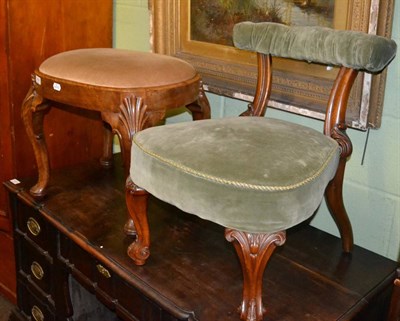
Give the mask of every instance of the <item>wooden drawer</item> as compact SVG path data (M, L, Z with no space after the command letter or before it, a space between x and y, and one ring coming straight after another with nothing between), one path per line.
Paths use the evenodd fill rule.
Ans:
M127 315L133 316L139 320L166 321L188 320L186 319L178 319L173 317L150 300L145 296L138 290L123 280L119 278L118 283L116 296L118 297L118 303Z
M37 321L52 321L56 319L54 314L54 310L53 306L44 300L40 299L38 295L33 293L33 292L27 285L20 281L18 283L18 293L19 307L23 314L30 318L28 320Z
M50 295L54 297L54 291L53 287L55 281L53 277L53 270L52 266L53 262L53 258L48 255L48 253L43 251L39 248L35 244L30 242L23 239L20 239L17 244L19 252L24 254L19 257L20 263L20 268L30 281L36 285L45 292L46 295Z
M95 294L98 300L114 311L125 320L136 320L169 321L188 320L187 317L178 318L165 311L154 302L144 295L137 289L125 281L118 275L111 270L108 266L94 258L87 252L63 235L60 235L60 252L62 260L68 265L73 276L86 288Z
M63 235L60 235L60 256L70 269L72 274L88 289L92 292L95 292L97 297L105 304L112 309L114 309L115 277L114 273L105 265L94 258L87 252Z
M55 256L57 247L56 231L40 214L37 210L21 202L18 202L17 205L16 228L16 232L21 234L28 238L41 247L43 250L48 251L51 256Z
M64 261L74 274L77 273L79 278L86 282L85 283L89 284L94 282L94 265L95 261L90 254L86 252L65 236L60 234L60 258Z

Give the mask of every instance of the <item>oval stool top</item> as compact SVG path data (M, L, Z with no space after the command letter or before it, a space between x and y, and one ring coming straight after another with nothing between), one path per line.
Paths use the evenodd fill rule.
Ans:
M41 77L47 76L73 82L95 86L115 88L134 88L166 86L192 79L197 75L196 69L188 63L180 59L164 55L146 52L142 52L111 48L96 48L94 49L80 49L63 52L55 55L49 58L42 63L38 69Z

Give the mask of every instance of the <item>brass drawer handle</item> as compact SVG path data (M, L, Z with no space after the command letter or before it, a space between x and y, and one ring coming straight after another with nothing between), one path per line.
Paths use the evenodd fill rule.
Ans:
M28 229L32 235L36 236L40 234L41 228L39 224L34 218L30 217L29 217L27 221L27 225Z
M44 316L42 312L38 306L34 305L31 310L31 313L35 321L44 321Z
M100 264L97 264L96 266L98 270L103 276L107 278L111 278L111 274L110 273L105 267Z
M36 279L40 280L42 279L44 275L44 271L40 264L35 261L31 264L31 271L33 275Z

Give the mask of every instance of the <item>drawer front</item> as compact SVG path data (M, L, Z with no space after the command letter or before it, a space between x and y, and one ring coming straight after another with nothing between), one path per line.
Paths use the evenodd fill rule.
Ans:
M27 275L31 281L45 292L45 293L54 297L53 284L53 266L52 268L53 259L45 252L40 252L36 247L29 242L23 239L19 243L19 249L21 254L20 259L21 264L20 268L22 269L23 273Z
M16 203L18 207L17 214L17 223L16 230L24 235L40 246L43 249L49 252L53 257L56 253L56 231L40 214L37 210L21 202Z
M35 321L51 321L55 320L55 317L52 306L39 299L36 295L32 292L21 282L18 286L19 305L21 310L26 316L30 317L30 320Z
M64 235L60 235L60 255L62 259L69 266L73 273L78 272L78 277L81 279L86 279L86 283L89 282L94 282L94 264L95 260L91 256L90 254L86 252L69 239Z
M137 289L120 278L116 285L116 297L118 301L119 309L121 315L128 315L139 320L166 321L185 321L192 320L193 316L190 312L186 313L182 311L175 316L173 315L173 311L167 311L167 309L163 308L142 293Z
M60 235L60 253L61 257L69 267L74 277L78 280L87 288L95 292L97 297L106 305L110 308L114 310L115 288L115 280L116 276L108 266L98 261L87 252L63 235Z

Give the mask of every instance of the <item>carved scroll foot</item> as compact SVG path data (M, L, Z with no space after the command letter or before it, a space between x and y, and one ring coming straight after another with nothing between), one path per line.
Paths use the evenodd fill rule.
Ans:
M136 239L128 248L127 252L136 265L144 265L150 254L150 236L147 215L147 205L149 193L137 186L128 177L126 185L126 202L129 214L136 232Z
M193 120L197 120L210 119L211 115L211 111L209 102L205 94L202 81L200 82L199 94L198 99L194 102L186 106L186 107L192 114L192 116Z
M229 242L233 242L233 244L241 262L244 282L243 287L243 298L239 310L241 320L248 321L261 321L266 311L262 303L262 288L263 274L270 257L277 246L283 245L286 239L286 235L285 231L267 234L259 233L248 233L231 229L225 229L225 237Z
M21 109L21 115L27 135L33 148L38 168L38 181L30 190L30 194L36 198L43 198L46 194L46 188L48 185L50 173L48 154L43 132L43 120L45 113L49 106L43 98L37 94L33 85L28 92L23 102Z
M350 221L344 205L342 192L343 182L344 170L346 163L346 159L342 158L339 163L338 169L334 178L328 185L325 192L325 196L328 208L330 209L330 212L338 228L341 237L343 250L346 254L352 252L353 246L353 235L351 223Z

